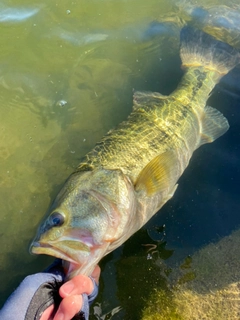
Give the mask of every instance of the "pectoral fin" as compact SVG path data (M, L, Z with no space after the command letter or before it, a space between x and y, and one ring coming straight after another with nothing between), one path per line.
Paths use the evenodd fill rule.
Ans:
M154 158L153 160L148 163L140 173L135 184L135 190L138 191L142 190L146 191L147 195L150 196L154 195L156 193L161 192L169 188L171 189L176 182L180 174L180 170L176 155L172 150L168 150Z
M206 106L204 110L205 111L202 120L202 127L201 138L199 146L203 144L212 142L225 133L229 128L228 120L223 116L223 114L216 109L209 106Z

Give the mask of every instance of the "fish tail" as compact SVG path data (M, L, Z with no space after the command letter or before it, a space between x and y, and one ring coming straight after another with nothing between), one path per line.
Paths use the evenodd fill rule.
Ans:
M222 75L226 74L237 65L240 61L240 54L238 50L225 43L215 39L215 38L208 34L204 32L189 26L185 26L181 31L180 38L181 47L180 48L180 53L183 67L196 67L201 66L206 69L213 70Z

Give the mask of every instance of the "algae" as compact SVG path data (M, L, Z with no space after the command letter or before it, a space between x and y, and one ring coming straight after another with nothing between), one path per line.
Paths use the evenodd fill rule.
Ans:
M160 319L169 320L181 319L188 320L203 320L207 319L216 320L237 320L240 316L240 230L236 230L230 235L222 239L216 243L212 243L208 245L194 254L191 259L187 257L183 264L174 269L171 274L169 280L169 286L167 290L159 289L155 289L152 293L143 312L142 320L162 320Z

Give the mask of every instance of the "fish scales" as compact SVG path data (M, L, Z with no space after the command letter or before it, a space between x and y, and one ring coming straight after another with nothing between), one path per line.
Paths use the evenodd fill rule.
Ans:
M112 130L84 157L79 165L66 182L49 209L47 217L40 226L36 237L31 246L31 251L38 254L45 253L63 259L68 279L80 273L89 275L101 258L125 242L129 237L146 223L175 193L177 186L178 180L187 166L194 151L202 144L212 142L226 132L229 127L227 119L217 110L206 105L209 94L221 77L239 63L239 52L229 46L198 30L188 27L184 27L181 33L181 46L180 53L185 73L177 88L167 97L155 92L135 92L133 110L126 121L122 122L116 129Z
M201 116L205 105L198 102L201 100L206 101L210 92L215 85L216 73L211 71L207 72L201 67L187 71L176 91L169 96L165 97L160 95L156 98L156 93L147 93L142 97L144 101L131 113L127 121L120 124L117 129L110 131L97 145L97 146L84 157L77 170L82 170L86 165L92 168L105 167L103 168L114 169L119 168L135 182L140 172L153 158L169 149L178 151L179 157L179 161L182 162L182 157L185 157L187 151L188 157L184 160L183 169L185 168L192 153L198 146L200 138L200 130ZM195 75L197 73L204 81L197 79ZM154 97L154 105L152 102L152 97Z
M181 118L181 104L173 99L162 100L160 97L158 105L147 107L140 107L131 114L128 120L121 124L117 129L112 131L102 139L100 143L91 151L90 151L82 161L77 170L80 170L87 165L93 169L100 167L111 169L119 168L135 182L140 172L153 158L171 148L179 148L182 140L177 137L176 130L180 127L182 122L186 122L186 120ZM178 106L179 118L174 114L171 108L174 104Z

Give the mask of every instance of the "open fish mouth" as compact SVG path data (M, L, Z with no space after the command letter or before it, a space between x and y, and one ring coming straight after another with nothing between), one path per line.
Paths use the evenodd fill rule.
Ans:
M70 262L75 264L79 264L80 263L72 259L72 257L58 248L47 243L40 242L36 242L36 241L31 244L30 251L35 254L45 254L53 256Z
M86 249L82 251L81 261L79 258L79 254L78 250L76 253L76 257L78 257L78 259L74 259L74 251L72 255L63 249L67 248L66 247L62 245L62 250L54 245L47 243L35 241L31 244L30 250L32 253L37 254L44 254L53 256L62 260L62 264L66 275L66 279L68 279L72 278L73 274L75 275L79 274L83 265L85 265L86 261L89 257L90 252L89 251L89 247L86 251L87 246L83 243L77 243L84 249ZM87 269L84 274L89 275L87 271ZM75 241L70 241L73 242Z

